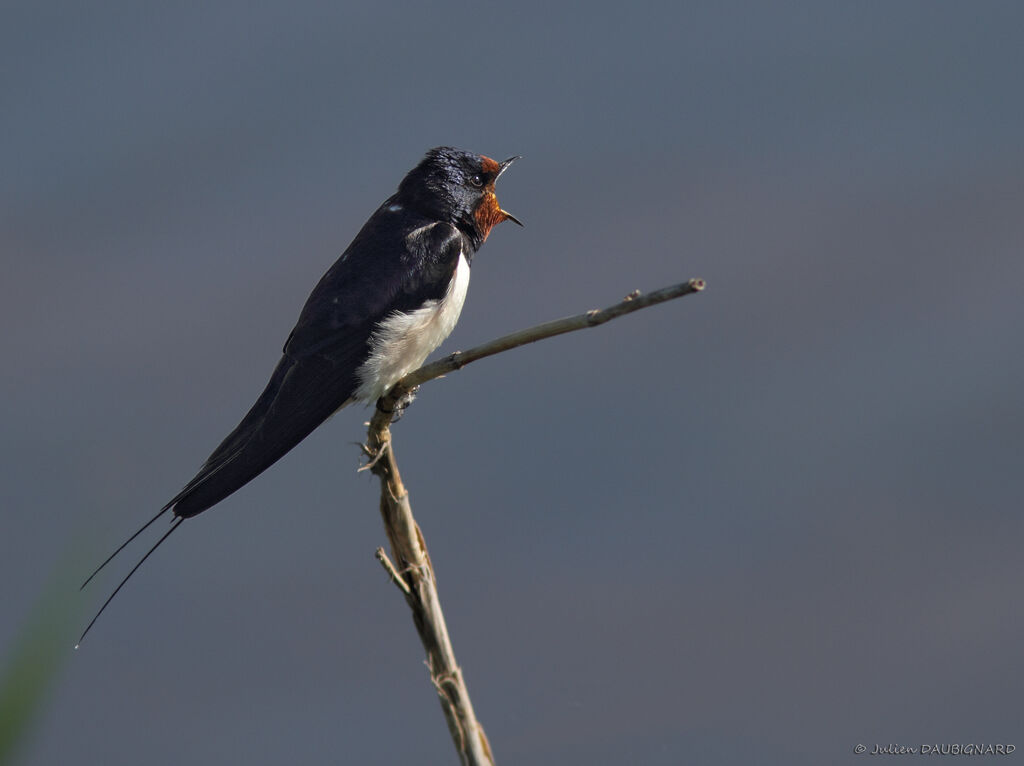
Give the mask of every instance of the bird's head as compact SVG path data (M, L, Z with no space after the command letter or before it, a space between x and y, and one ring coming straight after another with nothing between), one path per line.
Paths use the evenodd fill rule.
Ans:
M490 158L449 147L437 147L429 151L421 162L405 176L399 187L398 196L407 205L424 213L453 223L479 243L484 241L494 226L506 219L522 225L514 216L501 209L495 194L495 182L508 166L520 157L512 157L500 163Z

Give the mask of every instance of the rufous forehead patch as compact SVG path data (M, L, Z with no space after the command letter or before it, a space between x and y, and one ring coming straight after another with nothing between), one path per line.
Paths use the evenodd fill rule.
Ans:
M498 162L486 156L481 156L481 166L484 173L488 175L494 175L498 173L500 169L500 166Z

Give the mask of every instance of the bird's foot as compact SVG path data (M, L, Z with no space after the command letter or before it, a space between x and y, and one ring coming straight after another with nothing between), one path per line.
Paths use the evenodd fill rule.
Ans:
M420 387L417 385L401 396L395 403L391 412L391 424L397 423L414 400Z

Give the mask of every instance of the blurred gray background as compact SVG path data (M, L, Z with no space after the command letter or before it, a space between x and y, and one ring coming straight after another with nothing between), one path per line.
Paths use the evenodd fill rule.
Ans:
M367 410L344 410L262 477L176 534L119 596L77 653L70 650L81 628L144 547L135 547L97 584L77 594L82 576L177 491L260 393L308 291L426 148L447 143L496 157L524 156L499 184L500 201L527 226L499 226L476 259L467 307L444 351L699 275L708 292L486 361L427 386L396 430L396 450L435 561L453 638L479 714L501 764L856 764L855 744L1024 743L1022 591L1024 172L1024 12L1018 2L489 4L213 3L201 9L125 2L6 5L0 18L0 351L2 358L0 659L48 587L69 594L67 657L21 756L22 764L455 763L406 605L372 556L384 541L372 478L355 473Z

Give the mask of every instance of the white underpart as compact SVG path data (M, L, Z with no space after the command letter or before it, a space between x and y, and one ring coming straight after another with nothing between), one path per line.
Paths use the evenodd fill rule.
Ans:
M385 318L371 336L371 354L357 372L360 384L352 398L370 401L376 400L403 376L421 366L429 354L445 340L455 327L462 310L469 284L470 268L463 254L460 254L456 270L442 299L429 301L420 308L407 313L394 312Z

